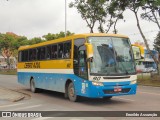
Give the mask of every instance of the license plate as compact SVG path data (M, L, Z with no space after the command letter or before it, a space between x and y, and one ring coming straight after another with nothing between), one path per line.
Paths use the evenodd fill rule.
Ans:
M120 87L115 87L114 90L114 92L121 92L122 90L122 88Z

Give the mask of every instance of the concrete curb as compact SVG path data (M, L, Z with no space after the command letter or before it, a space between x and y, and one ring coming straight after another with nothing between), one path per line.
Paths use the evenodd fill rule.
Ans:
M12 90L2 87L0 87L0 100L5 100L13 102L17 102L24 99L25 97L26 96L22 93Z

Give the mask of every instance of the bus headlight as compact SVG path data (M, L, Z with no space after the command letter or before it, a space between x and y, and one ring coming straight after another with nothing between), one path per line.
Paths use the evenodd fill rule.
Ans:
M103 83L99 82L92 82L92 85L97 86L103 86Z
M129 83L132 84L136 84L137 82L137 80L133 80Z

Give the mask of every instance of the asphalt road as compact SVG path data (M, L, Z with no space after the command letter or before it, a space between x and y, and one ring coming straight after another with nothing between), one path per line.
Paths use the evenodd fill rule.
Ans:
M11 75L0 75L0 87L3 87L19 91L27 94L25 99L21 101L5 104L0 106L0 111L98 111L149 111L160 111L160 87L139 86L138 85L137 94L135 95L127 96L113 97L111 100L107 101L103 99L90 99L84 98L79 102L71 102L67 99L65 99L63 94L61 93L54 92L50 91L44 91L41 93L34 93L30 92L29 88L27 88L21 84L17 83L17 76ZM78 120L83 120L83 118L67 118L65 119ZM37 120L52 119L54 119L49 117L47 118L37 119ZM97 118L93 117L92 120L97 120ZM148 120L151 118L144 118ZM100 120L105 118L101 117ZM62 119L60 118L55 118L58 119ZM84 118L87 119L91 119L89 118ZM139 119L143 119L143 118L139 118ZM35 119L32 120L36 120L36 118ZM110 118L113 119L115 118Z

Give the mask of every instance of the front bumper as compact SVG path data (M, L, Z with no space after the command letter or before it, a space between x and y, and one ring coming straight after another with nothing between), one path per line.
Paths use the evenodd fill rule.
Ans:
M78 95L87 97L92 98L100 98L110 96L115 96L130 95L136 94L137 84L130 84L130 82L122 82L116 83L118 82L114 83L113 82L111 83L107 82L103 83L105 85L103 86L96 86L92 85L92 82L86 82L81 89L81 93ZM119 88L122 90L120 91L115 91L115 88Z

